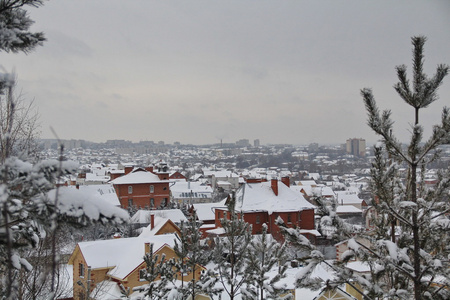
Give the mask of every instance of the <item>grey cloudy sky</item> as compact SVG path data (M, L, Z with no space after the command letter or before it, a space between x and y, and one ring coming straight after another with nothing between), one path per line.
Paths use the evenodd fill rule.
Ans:
M34 20L33 31L44 31L48 40L44 46L29 54L0 54L0 62L5 70L15 70L19 77L19 85L26 97L34 98L41 116L43 138L51 138L50 125L62 139L83 139L102 142L110 139L147 140L201 144L216 143L221 137L225 143L241 139L260 139L262 143L343 143L349 137L363 137L369 142L377 140L366 124L366 115L359 91L364 87L372 88L381 109L392 109L398 135L405 138L414 112L403 103L392 88L396 80L395 65L405 64L411 69L411 35L424 35L428 37L425 49L425 69L434 74L437 63L450 64L450 1L181 1L51 0L40 8L28 10ZM440 99L423 113L424 126L429 127L439 119L442 107L450 104L450 76L440 89Z

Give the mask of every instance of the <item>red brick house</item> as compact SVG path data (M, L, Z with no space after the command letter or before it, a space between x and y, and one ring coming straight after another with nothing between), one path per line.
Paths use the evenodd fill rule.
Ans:
M187 180L185 176L179 172L177 171L174 172L169 175L169 179L176 180L182 180L186 181Z
M275 224L275 220L280 216L287 226L300 228L305 235L313 239L320 234L315 230L314 217L314 212L315 206L308 202L301 194L294 191L289 188L289 178L282 178L281 182L275 179L267 182L249 183L244 184L236 193L236 211L240 214L242 214L245 221L252 225L252 234L258 234L262 232L262 224L267 224L269 233L275 238L279 240L283 239L278 226ZM227 207L219 207L215 209L215 215L216 227L221 227L220 219L226 217Z
M117 194L122 207L126 209L130 206L133 205L139 208L143 208L152 209L162 207L166 207L169 203L170 196L169 183L169 179L160 179L164 177L159 174L155 174L146 170L141 168L137 168L127 174L117 178L111 181Z

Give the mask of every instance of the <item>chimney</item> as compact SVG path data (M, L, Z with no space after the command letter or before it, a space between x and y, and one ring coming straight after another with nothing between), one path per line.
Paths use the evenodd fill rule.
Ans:
M150 222L151 228L149 229L153 229L155 227L154 222L154 218L155 218L154 214L151 214L150 217Z
M144 169L147 171L153 173L153 166L149 166Z
M281 178L282 183L283 183L288 187L290 187L290 178L287 176Z
M271 187L275 195L278 196L278 180L276 179L271 179Z
M129 174L133 169L135 167L131 166L125 166L124 171L125 171L125 175Z

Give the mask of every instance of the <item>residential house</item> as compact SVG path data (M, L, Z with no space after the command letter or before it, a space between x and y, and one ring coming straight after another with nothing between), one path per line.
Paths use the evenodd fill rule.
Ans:
M356 192L348 191L336 191L336 199L339 205L352 205L359 209L366 209L368 205L367 204L363 199L359 198L357 193Z
M144 227L150 225L152 216L156 216L162 218L171 220L175 224L179 224L182 222L187 222L188 220L180 209L167 209L163 210L138 210L131 218L130 223L137 226L134 227Z
M248 223L252 225L252 234L258 234L262 232L262 225L267 224L268 228L268 232L278 240L282 240L283 238L278 227L275 222L278 217L282 218L287 226L300 228L304 234L313 240L320 235L315 229L314 218L314 212L315 206L310 203L299 193L294 191L289 188L289 177L283 177L281 182L276 179L267 182L253 183L245 183L236 193L236 204L235 209L238 214L243 214L243 219ZM227 217L228 208L225 206L215 208L215 213L216 227L221 227L220 219Z
M169 178L170 180L185 181L188 179L182 174L178 171L174 171L176 172L173 172L169 174Z
M148 217L150 217L150 222L148 226L139 228L140 233L138 237L146 237L171 233L175 233L179 235L181 234L179 227L173 222L170 219L161 217L154 214L152 214Z
M239 175L230 171L205 171L205 176L209 178L210 178L211 185L214 191L215 190L220 188L226 192L231 192L234 188L234 190L238 188L239 186Z
M115 189L122 207L127 208L131 206L135 206L139 208L145 208L152 209L166 207L169 203L170 195L168 175L166 179L160 179L164 177L164 172L155 174L142 168L136 168L127 174L117 178L111 181Z
M145 237L124 238L86 242L78 243L69 260L68 264L73 266L73 283L74 290L73 295L75 300L88 299L87 295L95 299L95 295L91 295L91 291L99 290L99 287L111 288L120 286L126 289L130 289L149 283L144 279L146 265L143 258L145 254L150 252L150 244L153 244L153 253L160 256L165 255L166 259L170 259L176 257L173 247L174 247L175 234L166 234ZM192 274L188 274L184 276L184 280L188 281L192 279ZM205 269L199 265L197 277L198 279L201 271Z
M170 184L171 200L173 203L177 203L181 205L185 204L202 203L212 202L213 189L208 185L203 184L199 182L181 181L175 181Z
M195 203L191 205L190 211L191 213L194 209L195 211L197 216L197 220L201 222L202 224L200 228L201 233L202 231L203 236L207 236L207 231L215 228L216 227L215 222L215 208L220 207L224 207L225 203L225 200L217 203Z

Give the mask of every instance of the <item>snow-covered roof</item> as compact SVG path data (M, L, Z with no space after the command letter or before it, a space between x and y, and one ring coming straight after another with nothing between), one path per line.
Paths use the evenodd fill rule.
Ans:
M302 180L298 182L298 185L305 186L313 186L317 185L316 181L314 180Z
M137 170L139 171L132 172L117 178L111 181L111 183L116 184L138 184L149 183L166 182L170 182L167 180L162 180L156 175L150 172L141 170Z
M337 191L336 194L338 203L341 204L360 204L363 200L358 197L357 193L353 192L345 191Z
M324 197L330 196L335 197L336 195L332 189L331 187L327 186L323 187L321 187L321 196L326 196Z
M267 211L270 215L273 212L277 212L300 211L306 209L313 209L316 207L310 203L299 193L292 190L280 181L277 181L278 189L278 196L273 192L270 181L266 182L245 184L236 192L236 210L245 212L260 211Z
M309 185L303 185L305 186L298 185L299 186L295 185L289 187L296 192L300 192L301 194L302 190L308 196L314 195L313 194L313 187Z
M110 176L107 176L103 174L88 173L84 174L86 175L85 181L93 181L102 182L106 182L110 180Z
M354 271L361 273L370 272L370 267L368 263L360 261L353 261L346 264L346 267Z
M226 181L218 181L217 184L219 186L230 186L231 184L230 182Z
M170 219L171 221L175 223L179 223L182 221L187 222L188 220L180 209L169 209L165 210L139 210L133 215L131 219L131 223L150 223L150 215L152 214L159 217L164 218Z
M240 176L235 173L230 171L204 171L204 175L207 176L213 176L217 178L221 178L232 177L236 178Z
M225 229L221 227L218 228L205 231L209 234L214 235L221 235L225 234Z
M120 299L124 295L123 294L117 282L109 280L107 280L96 283L95 287L91 294L92 299L101 300L105 300Z
M174 195L179 195L179 194L188 192L199 193L212 193L213 191L211 187L207 185L203 185L199 182L176 181L173 185L170 186L170 189L174 198L179 198Z
M223 207L225 204L225 200L222 201L217 203L199 203L191 204L195 207L194 208L196 211L197 216L200 221L213 220L215 219L215 215L214 210L215 207Z
M153 226L150 224L146 227L142 229L141 234L140 232L139 237L144 237L142 238L149 237L156 235L158 232L170 219L157 216L155 216L154 219L154 225L153 229L151 226Z
M336 208L336 213L358 213L362 214L362 210L355 207L356 206L350 205L338 205Z
M85 260L88 266L94 269L110 267L113 268L107 273L111 276L118 278L123 279L133 271L133 270L144 262L143 258L145 253L145 243L149 243L153 244L153 250L156 251L165 245L173 248L175 236L174 234L169 234L165 235L160 235L143 238L142 237L128 238L121 238L117 239L82 242L78 244ZM114 248L114 252L110 250Z

